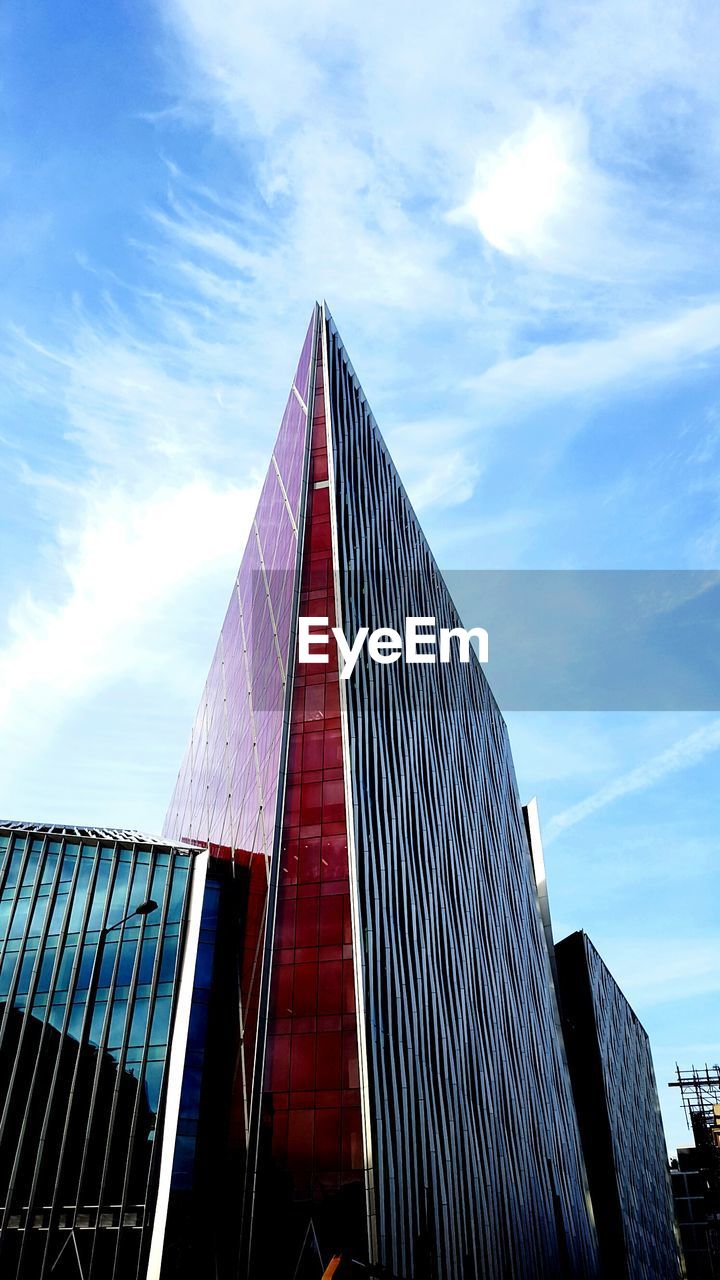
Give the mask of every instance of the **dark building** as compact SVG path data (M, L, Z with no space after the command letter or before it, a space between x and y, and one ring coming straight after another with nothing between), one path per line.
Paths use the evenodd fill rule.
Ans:
M717 1194L712 1173L708 1168L705 1153L697 1147L678 1148L676 1158L671 1163L671 1183L676 1219L678 1225L688 1280L716 1280L720 1273L720 1217Z
M458 627L459 619L325 306L314 311L254 523L165 825L166 838L203 843L246 876L248 888L237 996L244 1034L232 1101L245 1147L244 1190L240 1196L242 1273L289 1277L344 1248L403 1277L592 1277L596 1271L596 1247L572 1095L558 1032L551 978L506 730L479 663L377 665L363 657L349 681L340 681L334 645L326 665L297 663L297 617L311 615L341 626L351 639L360 626L404 629L406 615L434 618L438 627Z
M555 950L565 1040L598 1234L603 1275L613 1280L677 1280L681 1269L666 1149L648 1036L587 935L578 931L556 945Z
M671 1181L676 1213L689 1280L713 1280L720 1275L720 1066L676 1068L676 1077L668 1083L671 1088L680 1090L684 1111L695 1142L695 1146L678 1149L676 1159L671 1162Z

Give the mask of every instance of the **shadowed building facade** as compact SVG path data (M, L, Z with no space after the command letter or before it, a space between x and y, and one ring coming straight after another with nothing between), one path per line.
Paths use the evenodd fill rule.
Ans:
M588 937L580 931L557 943L555 952L566 1046L596 1219L603 1275L616 1280L679 1280L681 1266L667 1154L648 1035Z
M406 615L434 618L439 629L461 624L327 309L318 305L312 317L257 512L165 825L165 838L200 843L244 881L245 911L236 977L241 1043L232 1093L241 1274L316 1275L318 1259L344 1248L400 1277L594 1277L596 1245L570 1084L558 1037L550 970L506 730L479 663L377 665L362 657L349 681L340 680L334 645L326 665L297 663L297 617L325 618L352 637L360 626L404 629Z

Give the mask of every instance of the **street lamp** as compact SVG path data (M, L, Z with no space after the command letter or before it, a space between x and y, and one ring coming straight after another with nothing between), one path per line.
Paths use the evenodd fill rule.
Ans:
M85 1040L88 1037L99 983L100 968L103 958L105 943L109 933L125 924L129 920L136 916L145 917L157 910L158 904L152 899L147 899L138 905L119 920L112 924L101 929L99 934L97 950L94 959L88 989L88 993L79 1040L78 1059L84 1046Z
M101 949L105 936L111 931L119 927L134 916L146 916L155 911L158 907L158 903L151 899L147 899L126 914L123 918L111 925L101 929L100 934L101 941L99 950Z

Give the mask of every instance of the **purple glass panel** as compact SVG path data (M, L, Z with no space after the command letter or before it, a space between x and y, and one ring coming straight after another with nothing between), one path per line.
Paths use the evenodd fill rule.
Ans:
M265 925L266 891L275 822L298 536L297 529L306 438L306 414L295 392L291 389L251 530L165 822L164 833L169 839L184 839L208 845L215 856L233 858L249 874L249 901L242 983L247 1080L251 1075L260 967L255 962ZM314 323L313 314L293 383L306 405Z

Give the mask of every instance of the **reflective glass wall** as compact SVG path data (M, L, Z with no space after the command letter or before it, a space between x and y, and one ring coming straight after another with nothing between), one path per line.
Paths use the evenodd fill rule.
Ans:
M31 1280L102 1277L130 1279L140 1274L150 1228L158 1133L184 919L193 860L191 850L146 842L130 833L0 824L0 1275Z
M307 331L246 548L235 581L222 629L162 831L166 838L206 844L214 857L231 859L247 870L252 885L246 949L239 977L239 995L244 1023L243 1060L238 1069L238 1112L245 1128L249 1130L256 1045L256 1026L261 970L257 960L264 944L271 859L275 834L290 651L292 613L298 555L298 530L302 522L302 497L313 336L316 324L316 307Z

